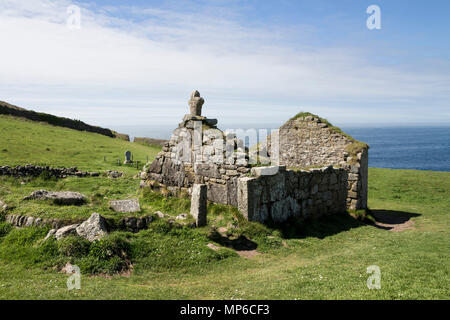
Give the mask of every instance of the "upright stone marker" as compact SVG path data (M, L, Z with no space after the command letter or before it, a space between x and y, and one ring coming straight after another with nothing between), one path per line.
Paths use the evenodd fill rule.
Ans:
M207 185L203 184L194 184L192 189L192 193L191 204L190 214L195 218L197 227L206 226L207 222Z
M125 159L124 163L127 164L132 162L131 157L132 155L130 151L126 151L125 154Z
M196 116L201 116L202 111L202 107L205 101L204 100L201 96L199 92L196 90L191 93L190 101L189 99L188 103L190 108L190 114Z

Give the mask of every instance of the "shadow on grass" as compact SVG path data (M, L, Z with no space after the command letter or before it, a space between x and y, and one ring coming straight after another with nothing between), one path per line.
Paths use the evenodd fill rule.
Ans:
M400 211L386 210L373 210L369 213L375 220L375 222L367 218L362 221L358 220L346 213L312 219L308 219L302 222L296 222L292 221L281 226L269 226L273 229L279 230L283 238L288 239L300 239L309 237L313 237L321 239L341 233L356 228L369 225L386 230L390 230L397 224L404 224L412 218L421 215L419 214Z
M412 218L420 216L420 214L401 211L383 210L372 210L371 215L375 221L370 221L369 225L370 224L380 229L387 230L391 230L399 226L408 222Z
M258 246L258 244L250 239L243 235L238 236L240 237L235 238L231 238L224 236L219 233L215 231L213 234L209 235L208 239L212 240L225 247L231 248L237 251L249 251L256 250Z

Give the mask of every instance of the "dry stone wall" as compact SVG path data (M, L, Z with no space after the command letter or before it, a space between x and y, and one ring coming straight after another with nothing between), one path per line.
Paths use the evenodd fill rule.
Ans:
M0 101L0 114L10 115L13 116L28 119L33 121L44 122L55 126L64 127L80 131L84 131L96 133L107 136L121 139L126 141L130 141L129 136L125 134L121 134L116 132L109 129L99 127L95 126L89 125L81 121L56 116L49 114L36 112L15 106L2 101Z
M347 171L343 169L330 167L318 169L295 171L297 170L286 170L285 166L269 167L260 170L252 169L252 176L239 179L238 184L238 207L240 212L249 220L253 221L282 223L291 218L298 220L329 214L345 212L346 208L347 188Z
M71 176L83 177L94 176L99 176L99 173L94 172L90 172L92 173L80 171L75 167L71 168L57 168L38 166L29 164L24 166L17 166L13 167L7 166L0 166L0 176L26 177L36 177L45 174L51 177L60 178L65 178Z

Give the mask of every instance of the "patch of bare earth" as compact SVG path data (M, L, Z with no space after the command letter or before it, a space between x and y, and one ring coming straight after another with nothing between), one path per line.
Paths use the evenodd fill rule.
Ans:
M390 211L379 210L377 211L373 211L372 215L375 219L374 225L378 228L394 232L401 232L407 230L415 230L415 223L410 219L418 214L411 214L413 213Z

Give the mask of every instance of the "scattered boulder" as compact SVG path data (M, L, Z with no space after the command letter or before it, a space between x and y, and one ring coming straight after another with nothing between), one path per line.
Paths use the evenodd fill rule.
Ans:
M107 225L106 221L102 216L97 213L93 213L90 218L77 227L76 230L79 236L83 237L90 241L98 240L107 234Z
M72 225L66 226L59 229L54 233L55 238L58 240L59 240L68 236L77 234L77 232L76 230L79 225L80 224L74 224ZM47 236L49 236L50 232L49 233Z
M137 199L131 199L129 200L114 200L109 202L109 205L111 209L117 212L126 213L139 212L140 210L139 200Z
M60 205L80 205L85 203L86 199L84 195L80 193L76 192L66 191L58 192L43 190L38 190L33 192L30 196L25 197L23 200L53 200L54 203Z
M115 178L119 178L123 176L123 172L113 171L108 170L107 172L106 170L106 175L110 178L117 179Z

